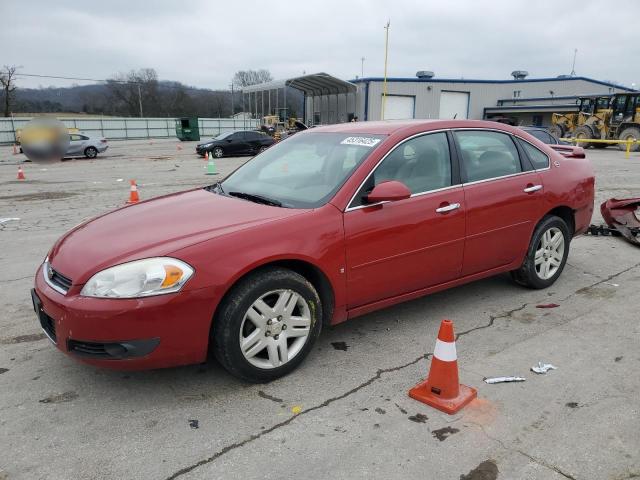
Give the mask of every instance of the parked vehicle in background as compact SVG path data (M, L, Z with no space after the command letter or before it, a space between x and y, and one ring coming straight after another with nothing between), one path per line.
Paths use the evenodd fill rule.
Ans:
M201 143L196 146L196 153L202 157L207 152L217 158L225 156L230 156L248 154L254 155L263 151L275 143L273 138L263 133L256 131L232 131L223 133L206 142Z
M203 362L211 351L230 373L245 380L262 383L290 373L309 353L322 328L384 307L507 271L518 284L537 289L549 287L559 278L567 260L571 238L588 230L593 210L594 172L581 147L557 146L562 155L520 129L487 121L435 120L431 121L365 122L330 125L299 133L250 160L220 183L130 205L82 224L57 240L36 274L32 299L42 328L59 349L77 359L98 366L120 369L149 369Z
M65 158L83 156L87 158L95 158L98 154L106 151L108 147L106 138L102 137L93 137L80 133L72 133L69 135L70 139L69 146L65 155Z
M520 127L519 128L528 133L542 142L548 145L569 145L569 143L559 139L553 134L546 129L541 127L528 126Z

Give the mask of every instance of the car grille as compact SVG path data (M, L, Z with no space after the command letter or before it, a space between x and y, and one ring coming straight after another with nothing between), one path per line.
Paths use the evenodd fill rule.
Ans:
M104 343L99 343L83 341L69 340L68 345L68 351L76 354L82 356L87 356L97 358L109 358L113 356L106 351Z
M52 275L48 280L54 285L65 291L65 293L68 291L72 284L72 280L58 272L54 268L50 267Z
M55 321L41 309L40 310L38 317L42 328L49 338L55 343L57 342L55 327Z

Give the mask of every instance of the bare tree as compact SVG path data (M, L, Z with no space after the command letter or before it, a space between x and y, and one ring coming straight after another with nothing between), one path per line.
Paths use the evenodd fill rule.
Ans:
M137 71L131 71L126 74L121 73L114 76L114 78L107 81L107 84L117 104L117 109L130 116L143 116L143 111L148 115L156 115L159 113L158 102L158 85L157 74L155 70L151 68L145 68ZM143 110L143 105L147 106Z
M8 66L6 64L0 72L0 84L2 87L4 99L4 117L10 117L11 104L13 93L17 88L15 84L15 76L19 67L15 66Z
M261 69L259 70L242 70L235 73L233 80L234 85L241 87L245 87L251 85L268 82L273 80L273 79L269 71L265 69Z

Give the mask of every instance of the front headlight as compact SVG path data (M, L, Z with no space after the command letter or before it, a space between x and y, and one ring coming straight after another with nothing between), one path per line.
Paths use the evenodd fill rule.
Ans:
M179 291L182 287L194 273L194 269L182 261L169 257L158 257L134 261L109 268L95 274L84 286L81 292L82 296L102 298L133 298L151 296L171 293Z

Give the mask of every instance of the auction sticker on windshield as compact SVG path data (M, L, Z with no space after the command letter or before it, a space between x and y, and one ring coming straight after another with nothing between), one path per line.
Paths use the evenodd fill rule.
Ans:
M355 145L369 147L373 147L379 143L382 140L378 138L366 137L347 137L340 143L346 145Z

